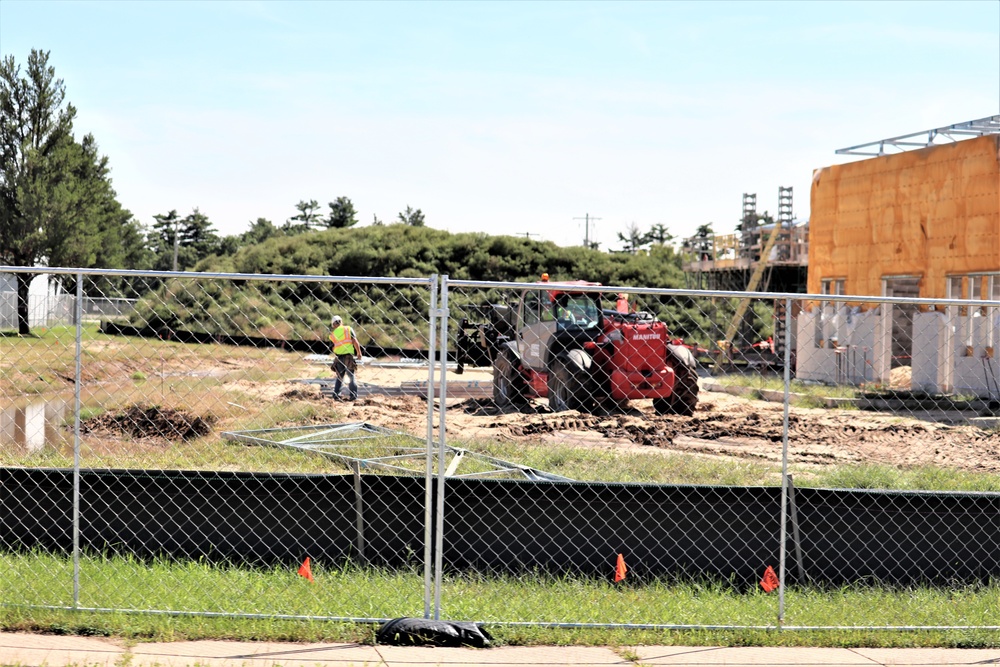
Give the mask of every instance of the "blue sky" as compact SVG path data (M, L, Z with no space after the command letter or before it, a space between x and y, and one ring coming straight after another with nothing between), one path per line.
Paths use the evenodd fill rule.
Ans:
M1 0L0 52L24 64L31 47L51 51L50 60L78 111L77 134L93 133L110 162L118 199L147 225L155 214L200 208L222 233L241 233L257 216L284 223L299 200L351 197L364 225L375 215L389 223L408 205L424 210L428 225L439 229L534 235L566 246L582 242L584 214L599 218L590 234L606 248L620 247L615 235L634 223L642 229L661 223L677 235L690 235L698 225L711 221L717 231L733 231L741 214L741 193L757 193L759 209L776 212L778 186L794 186L796 217L807 218L812 169L859 158L834 155L838 148L1000 113L1000 2L547 2L73 2Z

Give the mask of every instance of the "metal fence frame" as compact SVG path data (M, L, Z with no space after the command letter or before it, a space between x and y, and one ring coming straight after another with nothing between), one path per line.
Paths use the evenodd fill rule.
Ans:
M430 547L432 534L431 507L434 479L432 475L432 431L433 405L435 379L439 377L442 393L446 382L444 345L439 356L435 335L437 318L441 319L442 338L447 334L447 311L436 307L439 291L437 274L423 279L328 276L214 273L114 270L59 268L0 267L1 273L41 273L73 276L76 280L75 310L74 321L76 331L74 394L72 523L73 603L68 609L83 611L114 612L120 611L133 612L138 610L91 608L80 605L80 477L81 468L80 447L80 415L81 409L80 390L82 381L83 277L88 276L171 279L175 278L289 282L413 285L427 287L431 305L429 312L429 368L427 402L428 408L425 497L424 614L429 617L431 608L433 575ZM281 614L190 612L170 610L144 609L138 613L187 616L221 616L245 618L275 618L295 620L319 620L361 622L384 620L358 617L318 616L304 616ZM444 451L444 427L442 419L441 438L441 451ZM439 597L435 600L435 614L439 613L440 602ZM433 362L436 357L440 357L438 365ZM42 608L61 608L46 606Z
M645 288L614 286L574 286L573 290L612 296L622 291L636 296L647 295L682 297L753 299L783 301L785 321L783 353L784 357L783 382L784 386L781 467L780 543L779 582L775 624L766 626L726 625L630 624L546 623L553 627L616 627L662 629L767 629L811 631L840 629L861 630L956 630L977 629L1000 630L1000 625L978 626L923 626L917 625L895 626L816 626L787 624L785 618L789 525L789 495L793 493L792 478L788 471L790 389L792 380L790 370L792 303L798 301L825 303L863 302L867 304L960 307L970 307L970 300L848 295L819 295L791 293ZM525 283L451 280L442 275L441 283L444 294L451 288L511 289L524 289ZM973 303L978 307L1000 307L1000 301L977 300ZM535 289L546 289L544 285L535 283ZM442 477L442 495L444 494L444 481Z
M90 270L63 268L0 267L0 272L71 275L76 278L75 312L76 338L74 390L73 463L73 604L67 608L91 611L137 611L80 607L80 428L82 368L83 281L85 276L206 279L253 281L337 282L360 284L401 284L426 287L429 292L427 414L425 439L424 502L423 601L424 617L440 619L442 615L443 542L445 529L445 500L448 486L443 463L445 459L448 379L447 369L449 329L449 292L456 289L521 289L525 284L457 280L435 275L421 279L363 278L344 276L299 276L214 273L190 273ZM631 294L670 297L751 298L785 302L783 431L782 435L779 584L774 623L769 625L682 625L654 623L500 622L507 625L544 625L550 627L605 627L646 629L748 629L819 630L839 629L892 630L933 629L937 630L1000 629L1000 625L976 626L872 626L833 627L786 624L785 614L789 519L789 494L793 492L789 470L789 416L791 379L790 368L792 306L794 301L829 302L858 301L873 304L895 304L969 307L969 300L777 293L590 286L573 289L605 294L627 291ZM247 618L279 618L370 622L378 619L353 617L156 610L140 610L144 613L181 615L228 616ZM435 388L441 405L437 434L434 428ZM1000 307L1000 301L981 300L975 306ZM23 606L15 602L1 601L3 606ZM440 463L435 471L435 448Z

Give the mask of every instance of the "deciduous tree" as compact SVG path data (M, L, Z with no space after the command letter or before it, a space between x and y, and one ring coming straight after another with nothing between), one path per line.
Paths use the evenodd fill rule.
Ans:
M252 222L249 229L240 236L241 245L250 245L260 243L271 237L281 235L281 231L269 220L259 216L256 221Z

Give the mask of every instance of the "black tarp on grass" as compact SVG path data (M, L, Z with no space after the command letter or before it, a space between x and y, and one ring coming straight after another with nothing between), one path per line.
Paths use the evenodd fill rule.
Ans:
M754 586L767 565L779 565L780 488L451 479L447 481L443 562L448 570L514 575L533 572L609 577L620 552L628 565L630 583L668 577L720 580L738 586ZM354 476L173 471L85 470L81 472L81 546L85 551L230 562L249 565L292 564L306 557L331 563L360 558ZM1000 493L944 493L839 490L800 488L795 491L801 555L806 575L813 583L975 583L1000 577ZM38 548L66 553L72 548L72 470L0 468L0 548L11 550ZM425 480L421 478L361 475L365 561L388 568L423 562ZM790 525L787 562L790 582L797 579L797 556Z
M301 561L305 556L341 559L358 556L356 501L353 476L122 470L81 470L80 509L81 547L88 552L132 554L142 558L163 556L260 565ZM41 548L65 552L72 549L72 470L0 468L0 546L8 549ZM400 566L415 553L422 555L424 489L409 478L363 475L366 528L366 557L374 564Z

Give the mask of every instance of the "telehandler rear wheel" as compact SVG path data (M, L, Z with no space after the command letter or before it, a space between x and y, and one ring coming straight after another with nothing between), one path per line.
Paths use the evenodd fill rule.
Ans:
M524 396L524 381L517 368L517 363L510 352L502 352L495 360L493 372L493 399L496 406L501 409L506 409L514 407L523 407L527 402Z

